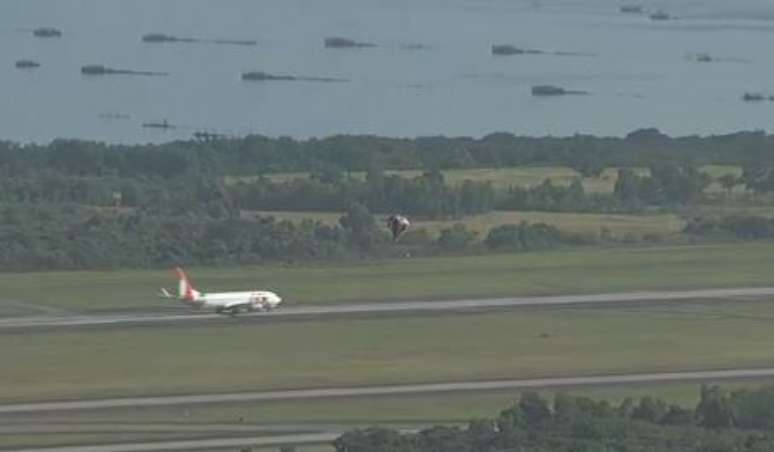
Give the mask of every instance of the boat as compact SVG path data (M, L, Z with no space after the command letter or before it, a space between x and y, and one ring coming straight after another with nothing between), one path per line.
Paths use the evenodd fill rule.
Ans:
M50 38L57 38L62 36L61 30L51 27L40 27L33 30L33 35L37 37Z

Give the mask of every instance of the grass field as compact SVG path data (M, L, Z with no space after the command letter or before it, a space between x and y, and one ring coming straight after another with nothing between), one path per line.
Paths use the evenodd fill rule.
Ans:
M760 205L726 204L692 206L680 210L680 217L687 218L703 216L715 217L738 216L749 216L774 217L774 200L771 199L761 200Z
M430 221L413 220L411 231L426 230L430 237L437 238L441 230L459 223L478 233L479 239L483 239L491 228L506 224L517 224L523 221L530 223L544 223L553 225L563 231L574 233L597 235L604 229L608 230L612 236L621 237L629 235L639 238L647 235L662 237L672 236L679 233L685 226L685 220L674 214L633 215L621 214L592 214L548 212L502 211L495 211L485 214L465 217L458 220ZM288 220L294 222L300 222L307 218L331 225L338 224L339 218L345 213L339 212L259 211L253 211L248 214L254 216L272 216L279 220Z
M199 327L135 328L26 334L3 334L0 362L15 363L0 373L0 397L1 401L249 390L254 389L310 387L532 377L774 365L774 302L733 301L724 303L691 303L593 308L569 308L460 315L441 315L256 324L252 323Z
M599 177L584 177L577 171L568 167L525 167L489 168L455 169L442 171L446 182L451 185L458 185L467 180L482 182L489 181L496 190L507 190L510 186L529 187L538 185L548 178L556 185L568 185L577 179L581 179L585 190L592 193L607 193L612 192L616 181L618 168L606 168ZM700 168L712 178L716 180L726 174L740 176L742 171L739 166L707 165ZM270 180L277 182L309 177L309 173L301 172L290 172L286 173L269 173L264 176ZM421 175L423 171L419 170L387 170L384 174L394 174L408 178L412 178ZM249 182L257 180L259 176L230 176L226 178L226 184L233 184L240 181ZM353 172L348 175L359 180L365 180L365 172ZM713 183L707 190L714 192L723 191L722 187L717 183ZM648 174L647 168L633 168L641 174Z
M11 420L18 423L54 423L65 422L88 423L103 422L132 424L137 423L164 423L179 422L187 424L208 423L234 423L241 421L247 423L292 424L322 423L331 424L394 423L427 423L464 422L476 418L491 418L518 399L518 391L510 390L379 397L363 397L215 404L110 409L63 412L54 411L32 415L14 414L13 419L0 415L0 421ZM548 399L558 392L588 396L618 404L627 397L636 398L652 396L687 407L694 407L699 397L699 383L665 383L654 385L629 385L586 388L549 389L539 391ZM727 390L757 387L774 383L774 381L759 380L740 382L723 382L722 387Z
M192 268L189 273L195 285L209 291L247 289L265 287L277 290L289 304L377 301L405 299L445 299L476 297L576 293L596 293L629 290L657 290L711 287L767 286L774 282L774 242L747 242L716 245L687 246L592 248L529 253L458 257L416 258L345 265L311 265L226 268ZM0 273L0 285L3 289L2 298L59 307L81 312L127 311L155 309L185 309L178 304L154 297L159 286L174 286L173 273L168 270L152 271Z
M481 182L491 182L495 190L507 190L510 186L529 187L538 185L547 179L558 185L568 185L580 177L586 191L591 192L611 192L615 183L617 169L606 169L600 177L584 178L576 170L566 167L511 167L509 168L499 168L444 170L443 174L446 182L451 185L460 185L466 180ZM264 176L273 182L282 182L290 180L309 177L309 173L299 172L290 172L288 173L269 173ZM419 176L424 172L420 170L387 170L385 174L411 178ZM233 184L240 181L249 182L257 180L258 176L249 176L235 177L226 177L226 184ZM365 180L365 172L352 172L348 176L360 180Z

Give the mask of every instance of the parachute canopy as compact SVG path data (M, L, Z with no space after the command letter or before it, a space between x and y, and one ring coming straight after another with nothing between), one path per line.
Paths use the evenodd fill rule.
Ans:
M391 232L393 237L393 241L397 241L402 234L407 230L410 225L409 220L405 216L399 215L392 215L387 218L387 225Z

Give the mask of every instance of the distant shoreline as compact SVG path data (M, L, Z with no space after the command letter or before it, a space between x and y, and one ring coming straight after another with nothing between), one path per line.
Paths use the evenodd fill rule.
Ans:
M451 141L460 140L475 142L483 141L499 136L517 140L568 140L581 139L604 140L622 140L631 139L635 136L646 136L651 140L677 141L686 140L710 140L743 135L762 135L766 137L774 137L774 130L763 130L743 129L721 133L693 134L675 134L671 135L663 133L658 128L643 127L621 135L611 135L584 133L567 134L563 135L555 134L517 134L506 131L494 131L477 136L463 135L430 134L409 136L359 133L332 133L325 135L298 138L280 134L276 135L257 133L235 134L216 134L221 139L236 141L258 138L272 141L289 139L296 143L302 144L319 141L338 139L372 140L376 142L384 140L411 141L430 139L447 140ZM103 144L110 146L146 146L148 142L139 140L128 143L124 142L106 142L102 140L88 138L58 137L48 141L27 141L17 140L0 137L0 143L8 143L16 145L48 146L51 142L61 140ZM163 146L175 143L198 142L195 138L182 139L178 138L171 138L164 141L154 142L154 146Z

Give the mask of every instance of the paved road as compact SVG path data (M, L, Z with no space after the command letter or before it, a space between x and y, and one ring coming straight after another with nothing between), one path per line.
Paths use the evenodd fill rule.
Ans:
M774 296L774 287L766 288L742 288L675 291L632 292L601 294L521 297L486 299L468 299L445 301L417 301L311 306L291 306L266 313L239 315L239 319L280 319L368 314L444 311L453 311L544 306L581 305L597 305L630 302L673 302L700 299L724 299L735 298L760 299ZM211 321L225 318L221 315L206 313L187 314L102 315L86 316L43 316L0 319L0 330L39 328L96 326L107 326L125 324L149 324Z
M714 381L734 379L745 379L774 377L774 368L763 368L653 373L545 378L416 384L306 389L279 390L233 393L103 399L75 401L41 402L0 405L0 414L10 414L108 408L140 407L236 402L248 402L366 396L399 395L450 392L555 387L579 387L584 386L682 381Z
M180 433L217 434L229 433L252 434L281 434L300 433L346 431L358 426L329 424L251 424L247 423L217 424L189 423L99 423L89 422L67 423L44 423L26 421L21 424L14 422L0 424L0 435L19 434L100 433Z
M213 436L219 434L229 433L240 434L286 434L346 432L358 428L366 428L372 426L372 422L361 423L357 422L338 423L322 422L282 423L243 423L239 422L229 423L187 423L181 422L173 423L157 422L127 423L105 422L53 422L22 420L13 419L8 421L4 420L0 428L0 435L19 434L100 433L195 433ZM406 431L429 427L434 424L423 422L379 422L380 426ZM465 425L461 423L445 423L445 425Z
M248 437L240 438L221 438L172 441L161 441L142 443L129 443L83 446L28 448L13 450L4 450L4 452L129 452L152 451L195 450L235 447L261 447L278 446L288 444L321 443L329 443L338 437L341 433L326 433L294 434L288 435Z

